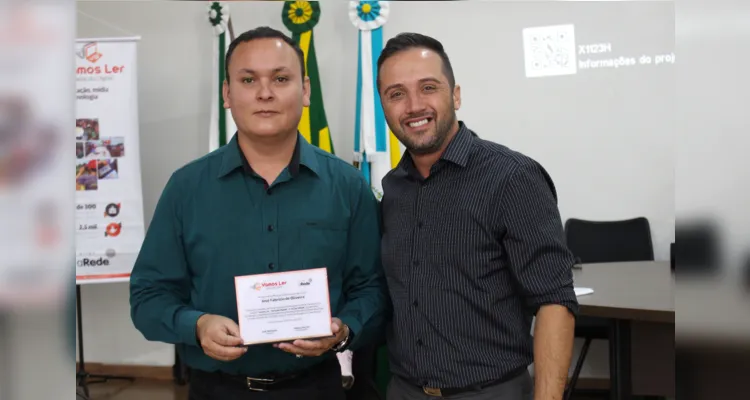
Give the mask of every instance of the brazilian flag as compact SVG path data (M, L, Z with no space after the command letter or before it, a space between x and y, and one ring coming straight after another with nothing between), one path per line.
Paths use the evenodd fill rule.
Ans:
M292 38L298 43L304 54L306 74L309 78L311 91L309 107L304 107L302 117L298 128L302 136L312 144L330 153L335 155L325 112L313 37L313 27L318 23L320 16L320 6L318 1L286 1L282 10L282 19L284 24L292 33Z

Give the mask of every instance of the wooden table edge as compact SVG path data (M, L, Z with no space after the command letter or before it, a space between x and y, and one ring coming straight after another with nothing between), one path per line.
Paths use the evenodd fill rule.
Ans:
M579 316L626 320L637 322L651 322L675 324L675 311L659 310L636 309L616 307L589 305L580 304L579 309Z

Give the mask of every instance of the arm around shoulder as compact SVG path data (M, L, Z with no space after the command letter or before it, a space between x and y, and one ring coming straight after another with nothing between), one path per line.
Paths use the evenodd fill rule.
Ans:
M161 195L134 266L130 280L130 295L131 317L135 326L147 340L176 344L181 343L197 346L196 331L196 323L202 312L190 308L190 277L182 239L182 203L184 198L182 189L176 176L172 175Z
M338 317L349 327L354 338L347 348L355 349L379 340L378 336L384 332L385 316L387 309L387 289L380 256L380 218L378 202L363 177L352 189L352 215L349 230L344 280L344 291L347 302Z

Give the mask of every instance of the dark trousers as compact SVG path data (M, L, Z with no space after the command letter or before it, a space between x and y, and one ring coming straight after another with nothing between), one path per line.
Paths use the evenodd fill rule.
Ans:
M247 384L241 378L224 376L217 374L204 372L192 369L189 394L189 400L298 400L302 399L309 400L345 400L345 396L341 381L341 375L340 366L335 358L311 369L303 376L283 383L277 388L262 392L254 391L247 388Z
M385 397L379 393L376 381L377 359L376 360L377 350L377 346L368 346L357 350L353 353L352 368L352 372L355 378L353 386L346 392L346 400L381 400Z

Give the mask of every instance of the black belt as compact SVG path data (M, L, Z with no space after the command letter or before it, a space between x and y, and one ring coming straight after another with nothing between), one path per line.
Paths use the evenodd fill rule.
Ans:
M229 385L253 391L261 391L261 392L299 387L316 381L316 379L327 373L340 373L338 362L337 358L329 358L319 364L302 371L282 375L266 374L254 377L230 374L219 371L209 372L193 369L190 378L218 385Z
M501 384L507 382L520 376L528 371L526 367L513 371L504 377L499 379L489 381L471 385L465 387L445 388L437 388L411 383L420 388L425 394L437 397L452 396L469 392L482 390L486 388Z

